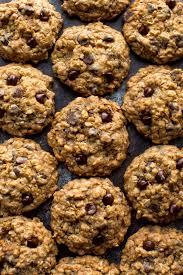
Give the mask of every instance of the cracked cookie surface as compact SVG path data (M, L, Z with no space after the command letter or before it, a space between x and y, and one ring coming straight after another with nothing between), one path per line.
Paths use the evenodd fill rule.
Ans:
M164 145L162 146L155 146L148 149L142 154L136 157L128 167L124 177L124 187L127 193L128 198L132 202L133 208L137 210L136 218L147 218L149 221L157 223L174 221L172 220L183 218L183 150L171 145Z
M128 0L113 0L112 2L109 0L64 0L64 2L62 6L63 10L67 12L70 15L79 17L81 20L86 21L111 20L112 19L121 13L126 8L130 1Z
M181 275L183 268L183 232L177 230L172 228L165 228L157 226L148 226L142 228L136 233L129 238L123 251L121 261L120 267L121 271L120 275L144 275L148 274L155 275Z
M0 55L1 57L12 61L24 63L30 61L36 63L48 57L48 50L51 49L55 42L59 31L61 29L63 21L60 14L55 10L54 6L50 4L47 0L19 0L6 3L0 3Z
M131 122L135 125L138 131L146 137L150 138L154 143L161 144L167 144L169 141L178 137L183 137L183 95L182 91L183 87L183 69L175 69L165 66L148 66L139 70L135 75L131 77L127 84L127 89L122 107L127 118Z
M54 194L53 204L51 210L51 225L54 232L54 236L57 242L67 245L70 250L81 255L90 253L99 255L104 253L108 248L117 247L123 240L131 221L130 207L129 207L123 194L118 187L115 187L109 179L95 178L88 179L78 179L71 181L60 190Z
M0 145L0 216L18 215L36 208L53 194L57 187L56 183L58 178L57 163L56 159L49 153L41 149L40 145L32 140L19 138L12 138Z
M128 47L121 33L112 28L101 23L91 23L87 25L75 26L65 29L63 34L57 41L52 55L53 69L56 75L62 82L66 84L74 90L84 96L95 95L102 95L113 92L119 88L122 81L127 76L130 64L129 53Z
M55 106L54 99L55 96L52 90L53 79L35 68L29 65L9 64L9 65L0 67L0 128L12 135L17 136L21 136L33 134L40 132L52 121L55 110Z
M14 274L23 275L27 274L36 275L41 275L50 274L51 269L55 266L56 262L55 257L57 253L57 249L50 232L45 228L38 218L34 218L33 220L25 218L26 217L17 216L13 217L4 218L0 219L0 269L1 275L10 275Z
M83 256L81 257L77 257L73 258L69 257L61 259L58 264L52 272L51 274L56 275L72 274L73 275L85 275L83 274L92 275L119 275L120 273L117 267L113 264L108 264L110 263L106 260L99 257L93 256Z
M123 28L123 32L126 40L136 54L155 63L162 64L175 60L179 59L183 57L183 2L178 0L136 0L130 7L126 13L124 17L125 23Z
M88 176L99 176L109 175L115 168L119 167L122 162L126 157L126 154L129 142L128 141L128 135L125 124L125 119L117 103L101 98L95 96L91 96L87 98L77 98L56 114L55 118L52 124L52 128L48 135L48 143L52 148L57 159L65 163L70 171L81 176L81 175Z

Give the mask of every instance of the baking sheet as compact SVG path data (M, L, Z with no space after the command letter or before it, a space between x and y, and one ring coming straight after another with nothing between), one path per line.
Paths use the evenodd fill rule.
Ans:
M153 144L148 140L143 138L136 130L134 126L128 124L128 128L130 143L127 158L123 163L120 168L114 171L110 177L115 186L119 186L123 191L123 176L126 168L135 156L139 155ZM119 263L120 259L120 255L128 237L137 231L141 226L148 224L146 220L137 221L135 217L135 211L132 211L132 224L122 244L118 248L110 249L103 256L112 262ZM56 106L56 111L58 111L79 95L74 92L66 86L61 84L59 80L55 78L54 81L54 86ZM149 65L150 63L141 59L131 52L131 68L128 76L120 88L120 89L110 96L105 97L114 101L121 105L123 96L125 92L126 82L129 78L131 76L136 73L139 68ZM38 208L25 216L30 217L36 216L40 218L48 229L50 229L50 213L51 199L50 199ZM60 5L62 1L58 0L50 0L57 10L62 13L64 20L64 28L75 25L79 25L83 24L80 20L74 19L70 17L62 11ZM36 140L46 151L53 152L47 143L47 133L49 130L48 126L42 133L26 137ZM69 172L61 163L59 166L59 173L60 175L58 184L59 188L69 181L77 177ZM49 59L33 66L39 69L44 73L53 76L50 55ZM120 31L121 31L122 21L122 15L113 20L104 24L106 24ZM69 251L65 246L60 245L58 259L67 256L73 256L74 254ZM180 220L168 225L172 227L183 230L183 220ZM0 143L2 143L11 136L0 131ZM179 147L183 147L183 138L172 141L171 143ZM172 67L178 67L183 69L183 60L171 64ZM9 63L0 58L0 67ZM0 0L0 3L10 2L6 0Z

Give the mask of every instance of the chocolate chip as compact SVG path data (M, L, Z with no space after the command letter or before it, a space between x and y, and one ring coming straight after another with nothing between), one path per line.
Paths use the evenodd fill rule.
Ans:
M114 201L114 198L112 194L111 193L107 193L103 198L102 201L105 206L110 205L111 207Z
M166 3L170 9L174 9L174 8L176 5L176 1L174 0L166 0Z
M146 36L149 32L149 27L146 25L141 25L140 29L139 27L139 32L142 36Z
M180 208L175 204L171 204L169 210L170 214L175 215L173 214L177 214L180 210Z
M88 54L85 54L83 60L86 65L90 65L94 63L94 59L92 55Z
M147 6L148 11L150 14L154 12L156 9L153 5L148 3Z
M168 105L169 109L172 111L178 110L179 108L176 103L172 102L169 102Z
M158 183L162 183L166 180L166 176L164 172L161 170L156 174L155 178Z
M15 75L11 74L13 75L9 75L6 80L7 84L7 85L16 86L18 82L19 78Z
M18 178L20 175L20 171L16 166L15 168L14 166L13 171Z
M35 38L31 37L32 38L28 39L27 44L30 48L35 48L37 46L37 42Z
M47 96L45 94L41 93L37 93L35 97L36 97L36 99L39 103L44 104L47 98Z
M108 72L104 74L104 76L106 80L106 81L110 83L110 82L114 81L114 77L113 73L109 72Z
M145 87L144 90L144 96L147 97L151 97L153 95L154 91L155 90L151 87Z
M26 157L17 157L16 160L16 164L21 165L19 164L23 164L29 159Z
M101 245L101 243L102 245L105 240L104 236L103 236L99 234L98 236L97 234L97 236L93 238L93 244L97 246Z
M112 122L112 115L110 111L103 111L101 114L102 123L103 122L105 123Z
M92 215L94 215L96 213L97 209L96 205L94 204L90 204L92 203L88 204L85 206L85 211L86 209L87 214Z
M143 248L147 251L149 251L154 250L155 246L155 243L149 240L145 241L143 243Z
M16 114L15 115L20 113L21 111L21 110L16 104L12 104L9 108L9 112L12 114Z
M158 213L160 210L160 206L154 203L149 206L149 207L153 212Z
M80 45L85 46L89 44L90 42L88 38L82 38L79 36L78 35L77 40Z
M77 154L79 155L76 155L75 159L77 164L80 165L86 165L87 163L87 156L82 154Z
M176 165L177 170L178 169L182 169L183 167L183 158L179 158L178 160L177 158Z
M49 15L47 11L43 9L42 9L40 13L40 16L39 17L41 21L48 21L50 16Z
M24 206L29 205L34 201L34 199L31 193L23 193L22 196L22 202Z
M37 248L37 247L39 243L39 239L38 241L37 237L32 237L31 239L27 240L27 246L30 248Z
M3 100L4 99L4 95L5 93L3 89L0 89L0 100Z
M24 91L20 88L18 88L14 91L13 96L15 98L22 98L22 97L24 93Z
M73 81L74 80L79 76L80 72L81 71L72 70L74 71L70 71L68 74L68 76L69 80Z
M4 46L8 46L9 42L9 40L8 39L4 37L1 41Z
M147 189L146 188L148 185L148 181L143 179L139 179L137 183L138 188L141 190Z
M32 6L28 5L27 5L21 10L22 14L29 16L33 15L34 14L34 10Z
M6 111L0 108L0 119L4 117L5 112Z
M176 45L177 47L182 48L183 46L183 36L179 35L175 35L177 36L174 36Z
M111 43L115 41L113 36L109 34L108 34L104 36L103 41L109 43Z
M9 22L9 18L5 17L3 18L1 18L0 23L0 27L7 25Z
M145 110L141 112L140 118L141 120L144 124L145 125L150 125L152 120L151 113L148 111Z

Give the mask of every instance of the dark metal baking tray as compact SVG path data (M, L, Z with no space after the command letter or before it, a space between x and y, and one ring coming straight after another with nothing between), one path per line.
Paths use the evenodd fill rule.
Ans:
M128 125L128 127L130 142L127 158L119 169L115 170L110 177L115 186L119 186L123 191L123 176L126 168L135 156L139 155L152 145L150 141L142 137L136 130L133 125ZM122 244L117 248L108 250L104 257L113 262L119 263L121 252L129 236L136 232L141 226L148 224L148 222L144 220L137 221L135 217L135 211L132 211L132 224ZM54 78L54 89L56 97L56 110L58 111L79 95L75 93L70 89L64 85L62 85L58 79ZM135 74L140 67L144 67L151 64L141 59L131 52L131 68L128 77L123 83L119 90L112 95L105 97L117 102L118 104L122 104L122 99L125 92L126 82L132 74ZM31 217L36 216L40 218L48 229L50 229L50 213L51 199L38 208L25 216ZM80 20L70 17L61 10L61 0L50 0L57 10L62 13L64 20L64 28L75 25L79 25L83 24ZM61 163L59 166L59 173L60 175L58 184L59 188L69 181L77 177L69 172ZM51 148L47 145L47 133L49 130L48 126L42 133L27 137L36 140L45 150L52 152ZM49 59L38 64L35 67L39 69L44 73L53 76L50 56ZM113 20L104 23L120 31L123 22L122 15ZM67 256L73 256L74 254L69 251L66 247L61 245L59 248L59 252L58 259ZM167 226L169 226L183 230L183 220L179 220ZM9 138L10 138L10 135L0 131L0 144ZM179 147L183 147L183 138L172 141L171 143ZM183 68L183 60L180 60L171 64L171 66ZM0 66L2 66L9 63L0 58ZM6 0L0 0L0 3L10 2Z

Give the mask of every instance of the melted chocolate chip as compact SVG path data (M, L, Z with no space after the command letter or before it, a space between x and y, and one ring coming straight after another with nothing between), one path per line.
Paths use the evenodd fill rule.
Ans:
M9 22L9 18L5 17L3 18L1 18L0 23L0 27L7 25Z
M102 201L105 206L110 205L111 207L114 201L114 198L112 194L111 193L107 193L103 198Z
M9 40L8 39L4 37L1 41L4 46L8 46L9 42Z
M177 36L174 36L176 45L177 47L182 48L183 46L183 36L179 35L175 35Z
M109 34L108 34L104 36L103 41L109 43L111 43L115 41L113 36Z
M21 165L19 164L23 164L28 160L27 157L17 157L16 160L16 164Z
M146 87L144 90L144 96L147 97L151 97L153 95L154 91L155 90L151 87Z
M35 97L36 97L36 99L39 103L44 104L47 98L47 96L45 94L41 93L37 93Z
M101 118L103 123L107 123L112 122L112 115L110 111L103 111L101 114Z
M27 240L27 247L32 248L37 248L37 247L39 243L39 239L38 241L37 237L32 237L31 239Z
M165 182L166 178L166 174L161 170L156 174L155 178L158 183L162 183Z
M148 111L145 110L141 112L140 118L141 120L144 124L145 125L150 125L152 120L151 113Z
M0 108L0 119L4 117L5 112L6 111Z
M109 72L108 72L104 74L104 76L107 82L109 82L109 83L114 81L114 77L113 73Z
M155 246L155 243L149 240L145 241L143 243L143 248L147 251L149 251L154 250Z
M92 55L88 54L85 54L83 60L86 65L90 65L94 63L94 59Z
M35 48L37 46L37 42L35 38L31 37L31 38L27 40L27 45L31 48Z
M34 10L32 6L28 5L26 5L22 10L21 8L21 13L25 15L30 16L34 14Z
M40 16L39 17L41 21L48 21L49 19L49 15L47 11L43 9L42 9L40 13Z
M156 9L153 5L148 3L147 6L148 11L150 14L154 12Z
M178 160L177 158L176 165L177 170L178 169L182 169L183 167L183 158L179 158Z
M174 0L166 0L166 3L171 10L175 8L176 4L176 1Z
M103 236L99 234L98 236L97 234L97 236L93 238L93 244L97 246L102 245L105 240L104 236Z
M160 210L160 206L157 204L154 203L149 206L149 207L153 212L158 213Z
M90 215L94 215L96 213L97 209L96 205L92 203L88 204L85 206L86 213Z
M177 214L180 210L180 208L175 204L171 204L169 210L170 214L175 215L173 214Z
M79 76L80 72L81 71L72 70L74 71L70 71L68 74L68 76L69 80L73 81L74 80Z
M141 190L147 189L146 188L148 185L148 181L143 179L139 179L137 183L138 188Z
M24 93L24 91L20 88L18 88L14 91L13 96L15 98L22 98Z
M85 46L89 44L90 42L88 38L82 38L79 36L78 35L77 40L80 45Z
M13 75L10 75L8 76L6 81L7 85L16 86L18 82L19 78L15 75L11 74Z
M34 201L34 199L31 193L23 193L22 196L22 202L24 206L29 205Z
M82 154L78 154L75 158L77 164L80 165L86 165L87 163L87 156Z
M142 36L146 36L149 32L149 27L147 25L143 25L139 28L139 32Z

